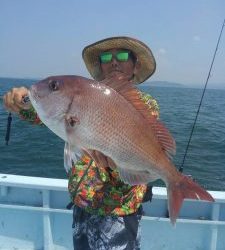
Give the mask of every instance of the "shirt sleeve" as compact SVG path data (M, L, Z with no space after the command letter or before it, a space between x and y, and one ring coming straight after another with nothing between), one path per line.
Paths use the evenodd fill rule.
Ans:
M152 115L157 116L155 117L159 118L159 114L160 110L159 106L157 102L150 94L143 92L138 92L140 93L140 97L143 102L148 105L149 109L149 111L150 111Z
M43 125L43 124L34 108L32 106L31 108L27 110L23 110L25 109L20 110L19 114L20 118L29 122L33 124L42 125Z

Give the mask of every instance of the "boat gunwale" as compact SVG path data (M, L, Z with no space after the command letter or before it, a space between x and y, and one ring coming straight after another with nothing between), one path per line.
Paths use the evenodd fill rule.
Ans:
M49 178L41 177L37 177L18 175L4 174L0 174L0 185L3 186L11 186L25 188L44 189L48 190L63 191L68 191L68 180L66 179ZM154 198L159 199L167 199L167 192L165 187L158 187L154 186L153 189ZM225 202L225 191L216 191L206 190L214 197L215 201Z

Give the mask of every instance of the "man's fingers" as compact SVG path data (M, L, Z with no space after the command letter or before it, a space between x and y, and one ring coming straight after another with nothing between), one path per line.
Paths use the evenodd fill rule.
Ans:
M13 107L13 103L14 104L11 96L11 92L9 92L3 96L3 99L4 105L6 108L7 109L11 111L12 111L11 108L12 105Z
M30 103L25 103L23 102L23 98L25 97L27 92L15 92L14 97L14 102L17 107L21 109L25 109L30 107Z
M85 153L86 154L95 161L96 165L97 165L104 168L110 167L111 169L115 169L117 167L113 160L110 158L106 156L102 153L96 150L90 150L87 152L86 150Z
M4 95L3 99L5 107L10 111L19 113L18 112L22 109L26 109L31 107L29 106L32 104L24 104L23 101L23 97L27 95L28 94L28 90L24 87L19 87L21 88L14 88L10 91Z
M5 94L3 98L4 104L6 109L12 112L19 112L19 107L16 106L12 98L11 93L12 92L8 92L6 95Z
M100 166L107 168L105 167L109 167L108 163L107 158L104 154L98 151L94 150L93 152L94 152L95 157L97 160L97 164L102 165Z
M117 167L115 163L111 158L107 157L107 161L110 168L112 169L116 169Z

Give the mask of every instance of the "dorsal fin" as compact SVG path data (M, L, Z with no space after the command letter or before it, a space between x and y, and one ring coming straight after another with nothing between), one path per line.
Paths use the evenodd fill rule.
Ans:
M155 133L162 148L167 155L167 156L171 158L175 154L176 150L176 146L175 141L168 130L156 117L152 115L149 109L149 106L142 101L140 97L140 93L136 87L131 83L125 75L119 73L110 78L102 81L100 82L110 87L116 91L120 94L135 107L136 110L144 117Z

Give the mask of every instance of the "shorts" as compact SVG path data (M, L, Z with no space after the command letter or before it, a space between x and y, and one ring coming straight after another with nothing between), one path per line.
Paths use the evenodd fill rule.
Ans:
M140 222L142 215L142 207L135 213L130 215L122 216L103 216L95 215L88 213L83 209L76 206L74 206L73 213L73 238L74 250L136 250L140 250Z

